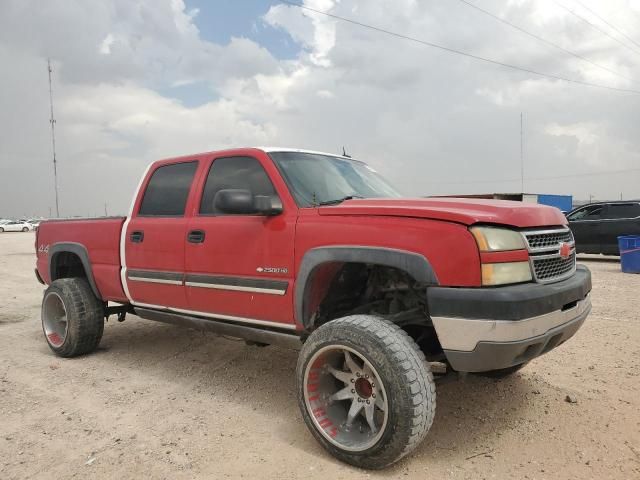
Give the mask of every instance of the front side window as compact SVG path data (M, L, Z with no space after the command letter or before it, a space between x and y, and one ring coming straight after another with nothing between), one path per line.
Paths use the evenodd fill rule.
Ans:
M592 220L599 219L602 213L603 208L601 205L597 205L584 208L575 212L567 217L569 221L584 220Z
M220 190L231 189L249 190L253 196L275 196L276 192L270 179L259 161L251 157L225 157L214 160L208 174L200 207L200 214L216 214L214 215L224 214L215 208L214 201L216 195Z
M636 203L629 203L625 204L610 204L608 207L605 218L610 219L628 219L635 218L640 216L640 204Z
M197 162L187 162L162 166L155 170L148 183L141 205L139 212L139 216L183 216L185 211L186 204L191 186L198 164Z
M402 196L371 168L363 162L328 155L296 152L273 152L269 154L280 170L299 207L309 207L338 202L342 199L349 197L364 198L397 198Z

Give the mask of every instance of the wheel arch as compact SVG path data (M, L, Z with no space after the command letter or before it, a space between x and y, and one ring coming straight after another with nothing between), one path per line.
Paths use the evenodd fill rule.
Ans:
M69 258L73 262L80 262L78 263L73 263L73 267L81 266L85 277L88 282L94 294L99 299L103 299L95 282L92 270L88 252L85 246L79 243L73 242L60 242L51 246L49 250L49 269L50 281L52 282L60 278L72 277L78 275L66 275L60 269L62 262L69 262Z
M439 282L436 274L427 258L420 254L413 252L383 247L355 246L334 246L313 248L306 252L299 267L294 294L294 307L296 322L305 331L309 331L313 328L312 313L309 308L314 292L314 288L318 282L323 283L327 278L322 278L323 272L330 279L339 267L332 268L347 263L373 264L388 267L392 267L405 272L417 281L426 285L437 285Z

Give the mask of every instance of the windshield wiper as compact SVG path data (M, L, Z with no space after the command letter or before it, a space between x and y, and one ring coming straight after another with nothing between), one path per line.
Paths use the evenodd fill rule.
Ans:
M315 205L320 206L322 206L333 205L341 203L347 200L356 199L364 199L365 197L358 195L349 195L341 198L330 200L320 202Z

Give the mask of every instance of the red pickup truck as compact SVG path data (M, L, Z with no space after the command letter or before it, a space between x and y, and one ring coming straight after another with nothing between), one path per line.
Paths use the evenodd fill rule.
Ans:
M383 468L410 452L425 436L433 421L436 403L434 372L474 372L499 377L513 373L534 358L560 345L577 331L590 311L591 274L586 267L576 266L575 245L565 217L555 208L504 201L403 198L368 165L345 156L290 149L244 148L174 158L153 163L143 177L127 217L42 222L36 237L38 280L48 285L42 303L42 324L47 343L57 355L68 357L89 353L101 342L105 318L116 313L121 321L130 312L147 319L217 332L242 338L255 345L276 344L300 349L296 377L298 400L303 417L315 439L340 460L365 468Z

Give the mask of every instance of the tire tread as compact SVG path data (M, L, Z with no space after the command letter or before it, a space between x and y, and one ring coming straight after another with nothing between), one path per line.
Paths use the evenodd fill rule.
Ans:
M57 279L45 290L44 298L51 291L55 291L62 299L66 310L68 326L67 337L61 347L55 347L48 343L50 348L58 355L64 357L73 357L86 354L95 350L101 341L104 329L103 309L100 300L96 297L87 281L82 278L73 277Z
M409 397L409 404L404 412L406 425L406 436L398 440L403 444L388 448L375 457L357 456L339 453L339 458L358 466L368 468L382 468L394 463L415 449L427 434L434 420L436 404L435 384L423 352L409 335L397 325L383 318L366 315L353 315L328 322L312 333L307 342L314 343L314 337L322 337L324 332L331 330L338 331L351 331L360 336L374 337L382 343L383 349L399 372ZM299 361L298 382L302 382L301 375L301 365ZM301 352L300 360L303 361L305 355ZM333 451L325 442L321 442L326 447ZM300 408L304 408L303 400Z

